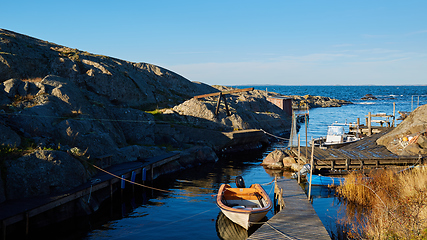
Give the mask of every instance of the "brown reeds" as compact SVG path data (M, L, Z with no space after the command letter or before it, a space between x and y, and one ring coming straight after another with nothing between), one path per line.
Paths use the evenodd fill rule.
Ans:
M346 179L345 183L337 189L337 193L340 195L347 205L347 218L344 222L348 225L350 230L349 235L354 238L363 239L427 239L427 167L419 167L411 170L400 172L389 170L382 170L368 177L356 174L350 174Z

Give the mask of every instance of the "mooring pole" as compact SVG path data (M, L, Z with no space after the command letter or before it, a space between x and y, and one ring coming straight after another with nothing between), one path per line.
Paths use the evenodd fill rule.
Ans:
M392 127L395 127L395 102L393 102L393 116Z
M371 136L372 132L371 119L371 112L368 112L368 124L367 122L368 128L368 136Z
M301 153L300 138L300 134L298 134L298 164L300 164L301 158Z
M305 156L307 160L308 158L308 151L307 149L308 145L308 141L307 138L308 140L307 131L308 126L306 125L308 125L307 122L307 114L303 115L305 116L305 136L306 144L305 146L306 152Z
M309 186L308 200L311 201L311 193L312 179L314 164L313 165L314 161L314 144L312 144L311 161L310 173Z

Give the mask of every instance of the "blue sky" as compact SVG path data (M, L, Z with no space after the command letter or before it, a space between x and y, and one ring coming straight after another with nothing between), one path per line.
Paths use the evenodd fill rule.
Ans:
M69 47L135 62L146 62L166 68L194 81L199 81L210 84L237 85L271 84L284 85L404 85L427 84L427 1L362 0L356 1L301 0L257 1L245 0L187 1L183 0L95 1L23 1L15 0L1 3L3 10L0 16L0 27Z

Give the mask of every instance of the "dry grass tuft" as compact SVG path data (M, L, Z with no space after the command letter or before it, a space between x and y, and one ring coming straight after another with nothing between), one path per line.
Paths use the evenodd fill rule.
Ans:
M349 175L344 184L337 189L338 194L347 202L347 219L344 220L351 228L349 235L354 238L371 239L427 239L427 167L420 167L412 170L397 174L390 170L384 170L376 173L368 179L356 174Z

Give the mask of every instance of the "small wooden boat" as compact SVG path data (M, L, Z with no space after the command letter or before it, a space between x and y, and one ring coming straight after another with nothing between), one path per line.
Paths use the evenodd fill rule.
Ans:
M345 179L344 177L336 177L317 175L312 175L312 179L311 181L312 185L327 186L339 186L344 183ZM307 182L310 182L310 173L307 173L306 178L307 178Z
M255 222L257 222L264 218L268 211L272 208L273 204L267 193L264 190L260 184L253 184L248 188L246 188L243 183L243 187L237 183L237 178L236 180L237 188L233 188L228 184L222 184L218 192L217 199L216 201L218 206L224 214L226 216L232 221L248 230L251 225Z

